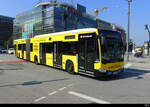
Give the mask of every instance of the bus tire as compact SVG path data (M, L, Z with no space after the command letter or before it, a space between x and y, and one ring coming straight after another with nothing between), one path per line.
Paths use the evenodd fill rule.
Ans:
M34 58L34 62L37 66L38 64L38 59L36 55Z
M66 71L71 74L75 74L74 69L74 65L72 61L67 61L66 66Z
M94 71L94 76L95 78L99 78L100 76L100 75L99 71Z
M99 72L100 71L94 71L94 77L97 79L104 78L102 77L107 77L107 74Z

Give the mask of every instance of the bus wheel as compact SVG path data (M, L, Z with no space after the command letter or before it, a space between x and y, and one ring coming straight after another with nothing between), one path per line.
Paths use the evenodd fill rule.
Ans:
M34 62L37 66L38 64L38 59L36 55L34 58Z
M98 71L94 71L94 76L95 78L99 78L100 77L100 73Z
M73 61L67 61L66 66L66 71L71 74L75 74L74 70L74 66L72 62Z

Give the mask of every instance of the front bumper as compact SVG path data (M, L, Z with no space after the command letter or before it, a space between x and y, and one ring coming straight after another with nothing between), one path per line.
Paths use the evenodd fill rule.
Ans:
M123 72L124 70L125 69L121 69L114 71L109 71L102 69L100 69L99 72L100 74L111 75L117 75Z
M106 71L106 74L109 75L117 75L123 72L125 70L123 69L119 69L121 70L113 71Z

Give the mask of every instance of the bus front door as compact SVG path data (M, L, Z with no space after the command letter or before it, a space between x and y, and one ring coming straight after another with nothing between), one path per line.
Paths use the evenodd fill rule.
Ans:
M79 72L88 74L92 74L92 75L94 74L93 70L94 72L94 67L95 53L95 49L94 51L95 47L94 42L92 38L90 39L81 39L79 42L79 54L78 59L79 57L78 61L79 65Z

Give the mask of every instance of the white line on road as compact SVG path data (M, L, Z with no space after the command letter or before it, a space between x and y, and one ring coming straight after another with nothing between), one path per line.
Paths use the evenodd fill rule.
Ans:
M66 85L68 86L66 87L61 88L56 91L54 91L48 94L50 96L51 96L59 92L60 91L62 91L68 87L70 87L74 85L72 84L68 84L70 85ZM34 102L38 102L48 97L44 96L39 98L35 100L34 101Z
M76 92L70 91L68 93L75 96L85 99L89 101L92 101L96 103L103 104L109 104L111 103L100 99L95 98L82 94Z
M62 91L68 87L62 87L64 88L60 88L59 91Z
M54 92L47 94L50 96L55 94L59 91L54 91Z
M43 97L41 97L35 100L34 102L38 102L46 98L45 96Z

